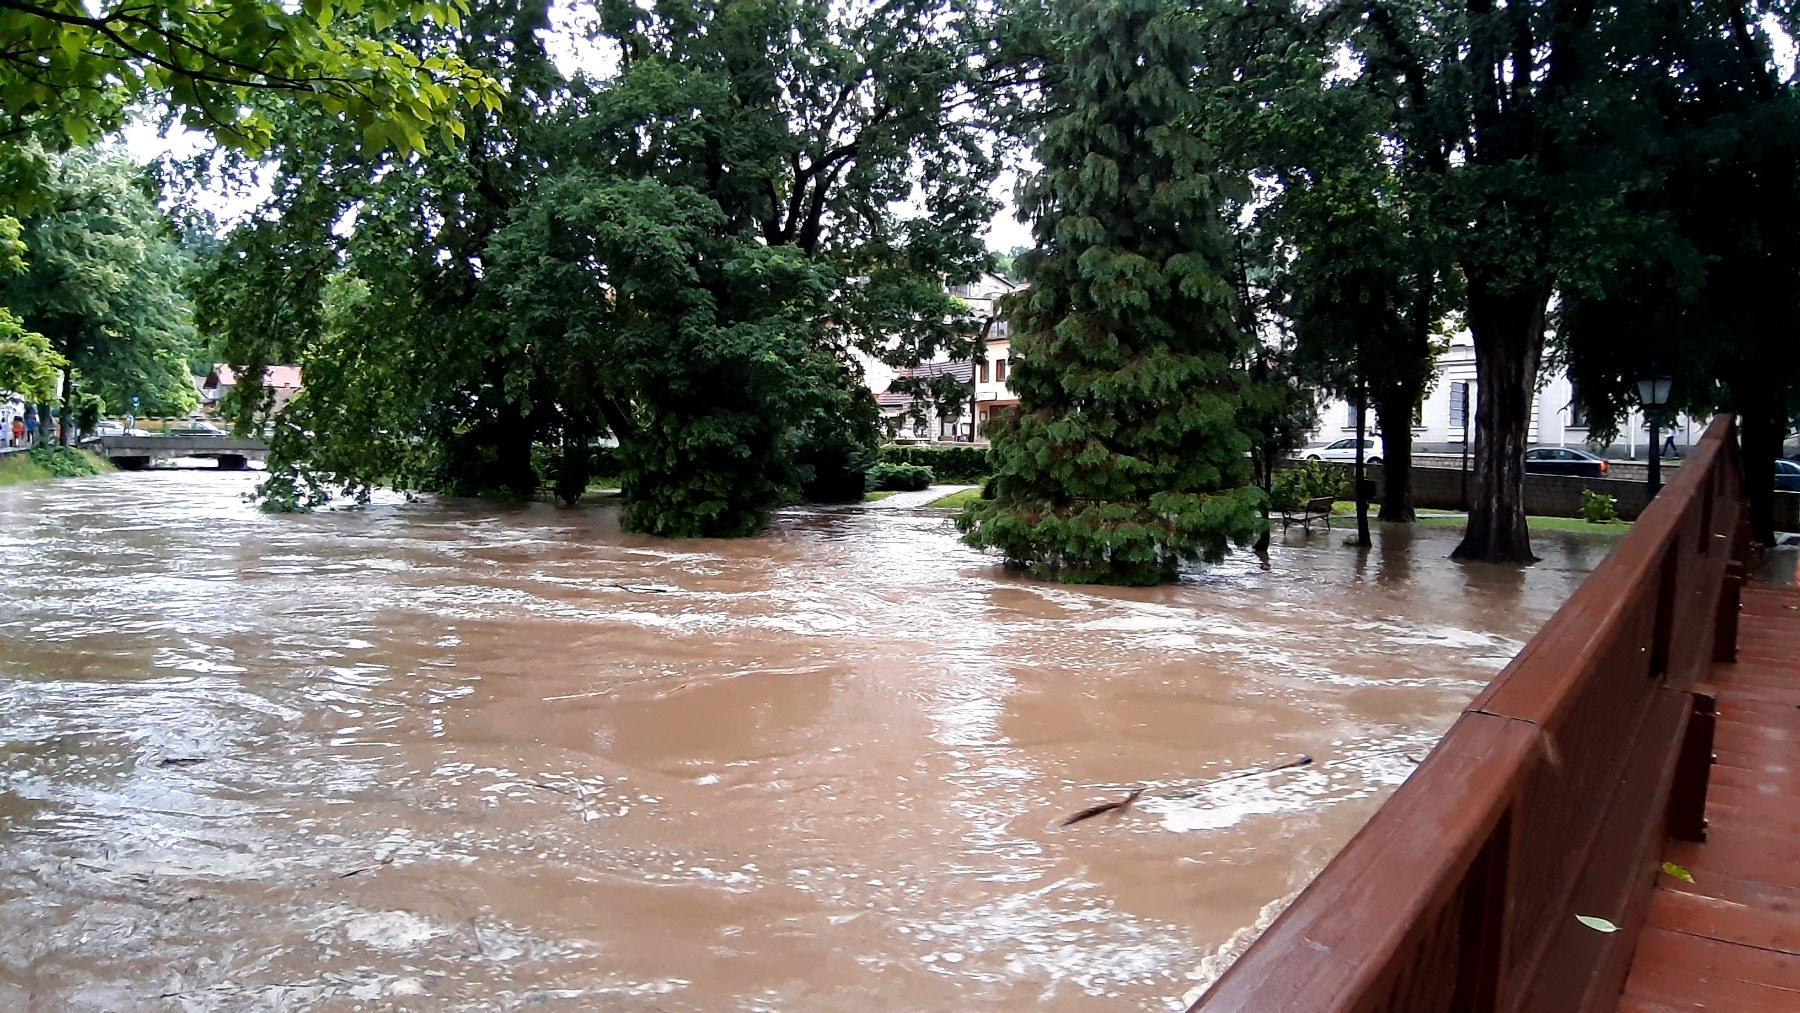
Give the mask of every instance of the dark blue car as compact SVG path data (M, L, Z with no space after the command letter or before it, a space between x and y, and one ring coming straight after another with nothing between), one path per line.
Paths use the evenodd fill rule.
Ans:
M1800 492L1800 463L1788 460L1777 460L1775 464L1775 486L1776 490Z

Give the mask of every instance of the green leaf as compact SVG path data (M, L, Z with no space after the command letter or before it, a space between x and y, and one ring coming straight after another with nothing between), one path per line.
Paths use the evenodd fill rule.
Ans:
M1681 881L1693 884L1694 879L1690 872L1681 866L1670 862L1666 862L1661 865L1661 870L1664 874Z
M1576 920L1585 926L1598 932L1611 934L1619 931L1619 926L1606 919L1587 915L1576 915Z

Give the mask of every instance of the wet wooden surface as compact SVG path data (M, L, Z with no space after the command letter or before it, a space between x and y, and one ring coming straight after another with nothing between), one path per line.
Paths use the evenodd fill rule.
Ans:
M1800 590L1752 585L1744 591L1737 662L1715 666L1712 683L1718 714L1713 766L1706 807L1708 826L1706 843L1668 842L1664 857L1692 873L1693 884L1660 875L1618 1009L1638 1013L1697 1009L1788 1012L1800 1010Z

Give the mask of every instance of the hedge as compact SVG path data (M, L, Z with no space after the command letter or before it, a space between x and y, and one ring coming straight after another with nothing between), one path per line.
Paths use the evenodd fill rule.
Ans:
M873 466L867 474L868 485L873 490L896 491L915 491L925 489L933 483L934 475L930 468L917 465L882 462Z
M936 448L930 447L890 445L879 448L879 458L884 463L917 465L930 468L937 481L959 484L980 482L992 472L987 447L965 446Z

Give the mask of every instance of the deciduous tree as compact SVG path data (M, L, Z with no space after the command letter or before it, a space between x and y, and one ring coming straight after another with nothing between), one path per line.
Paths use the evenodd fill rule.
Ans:
M121 158L74 152L53 158L41 205L22 222L23 270L0 279L0 304L13 310L29 329L42 333L78 379L83 390L101 395L110 405L126 404L138 396L144 414L186 414L198 400L184 362L193 338L190 303L183 287L187 265L169 226L152 199L141 171Z

